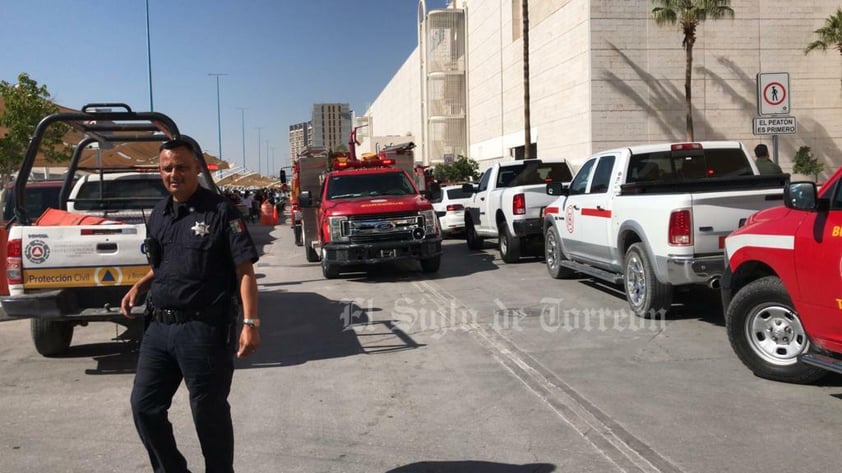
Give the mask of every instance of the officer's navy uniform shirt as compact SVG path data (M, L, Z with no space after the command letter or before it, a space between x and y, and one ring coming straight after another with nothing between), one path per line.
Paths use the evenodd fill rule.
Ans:
M237 291L235 266L248 261L257 262L259 255L238 210L225 197L199 186L196 192L185 203L174 202L171 196L158 203L151 213L148 225L148 233L161 244L161 264L153 268L154 276L151 287L151 302L154 307L168 309L201 310L228 303Z

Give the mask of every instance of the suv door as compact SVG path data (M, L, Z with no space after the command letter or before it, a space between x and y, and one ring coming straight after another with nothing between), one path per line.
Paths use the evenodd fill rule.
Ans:
M492 167L485 171L480 180L477 191L473 196L472 204L470 209L472 220L477 231L481 232L482 236L488 236L489 229L493 227L493 215L487 216L487 205L488 185L494 168ZM496 236L496 228L493 228L493 235Z

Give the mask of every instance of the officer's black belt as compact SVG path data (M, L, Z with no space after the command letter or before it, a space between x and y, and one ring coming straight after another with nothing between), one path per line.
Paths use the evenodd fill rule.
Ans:
M193 310L153 308L152 312L153 318L163 324L179 324L191 321L196 321L198 320L212 322L217 322L221 320L221 316L224 311L219 307L208 307L208 308Z

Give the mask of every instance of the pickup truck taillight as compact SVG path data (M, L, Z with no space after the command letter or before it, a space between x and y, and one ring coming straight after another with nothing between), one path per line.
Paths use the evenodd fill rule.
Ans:
M683 210L673 211L670 216L668 234L668 238L669 244L674 245L687 246L692 245L692 227L690 210L688 209Z
M461 204L450 204L446 206L446 211L453 211L464 210L464 206Z
M8 284L22 284L22 241L19 239L8 240L7 247L7 276Z
M526 214L525 194L521 193L513 195L513 215L522 215Z

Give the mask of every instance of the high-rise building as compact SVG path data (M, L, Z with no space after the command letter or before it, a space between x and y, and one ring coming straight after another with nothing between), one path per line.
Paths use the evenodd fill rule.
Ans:
M351 133L352 113L348 103L322 103L318 104L314 104L311 123L312 127L311 140L310 145L317 147L324 147L332 150L347 149L347 144Z
M304 150L304 148L311 144L312 128L312 123L308 121L294 124L289 127L290 162Z

